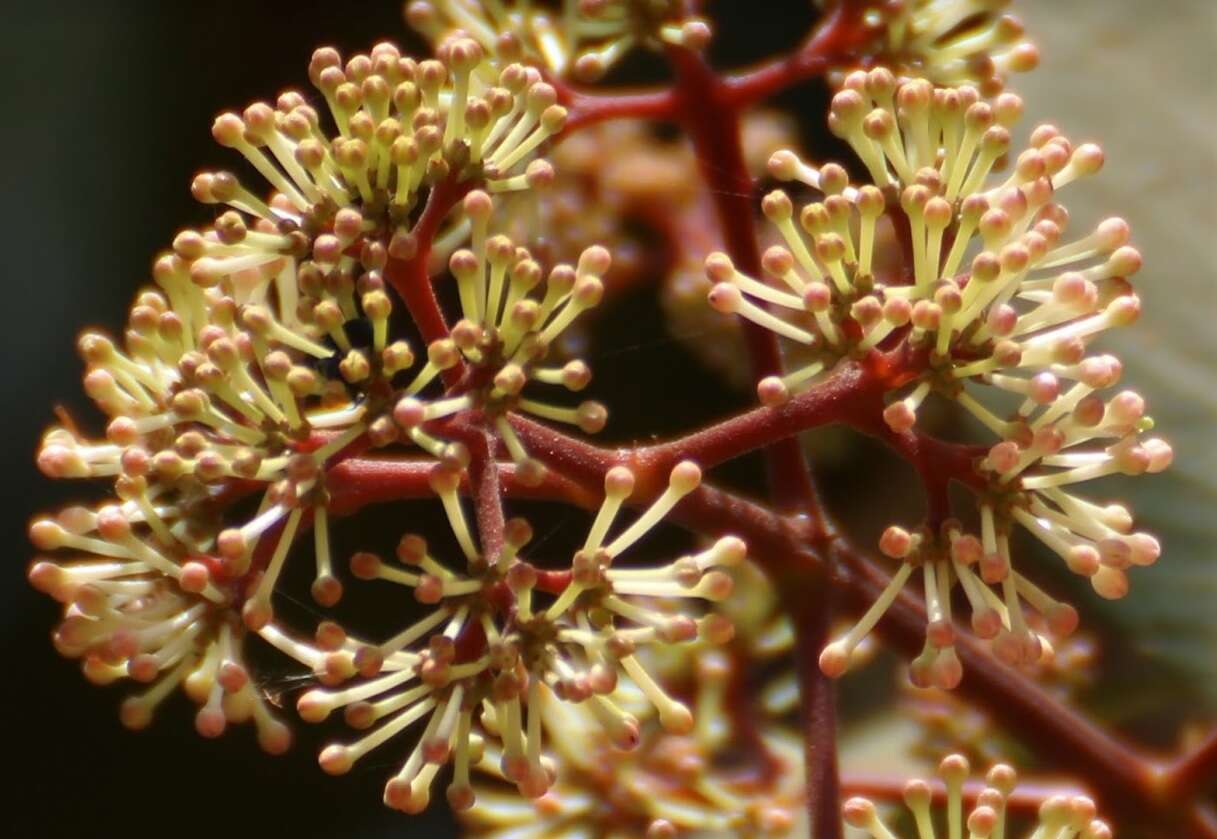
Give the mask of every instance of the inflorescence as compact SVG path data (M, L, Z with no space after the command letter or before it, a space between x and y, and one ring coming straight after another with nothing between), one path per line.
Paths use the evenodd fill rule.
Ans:
M709 42L711 31L703 19L683 15L681 0L562 0L548 5L534 0L409 0L405 6L406 21L438 47L452 37L472 37L498 63L526 62L559 76L572 76L582 81L596 81L635 47L660 48L666 44L701 50Z
M962 755L954 754L942 759L938 772L946 787L945 808L935 805L933 788L923 780L910 781L904 788L904 801L914 820L917 839L933 839L944 834L936 833L935 822L946 829L945 835L952 839L961 839L966 834L971 839L988 839L1006 836L1006 813L1008 800L1017 785L1017 776L1013 768L1005 764L994 765L985 776L985 786L976 798L976 805L969 811L964 808L964 784L970 773L969 763ZM1045 800L1039 808L1034 830L1028 834L1028 839L1110 839L1114 834L1108 825L1096 817L1096 806L1089 797L1057 795ZM913 833L895 834L882 817L875 802L863 797L856 797L844 802L843 813L846 823L863 830L873 839L894 839L901 835L913 838ZM946 810L936 819L934 813L939 810Z
M639 720L640 743L627 752L611 739L588 705L556 702L551 695L544 695L542 723L553 758L562 769L553 788L530 805L504 789L497 755L487 749L481 765L488 780L478 786L478 800L465 819L476 835L504 839L559 839L577 831L665 839L681 836L787 837L806 832L801 742L789 719L798 702L789 703L789 686L775 683L764 690L757 708L739 704L738 693L765 678L769 665L790 653L794 636L776 601L775 593L754 564L746 561L734 567L735 593L717 608L735 625L734 637L696 640L684 645L651 647L638 652L648 671L665 688L687 698L694 722L688 731L671 731L636 685L623 679L609 697ZM679 600L664 605L665 613L679 615Z
M1123 219L1107 219L1086 237L1064 240L1068 211L1054 200L1059 189L1100 169L1104 155L1096 144L1073 144L1051 125L1038 126L1006 178L994 177L995 166L1011 152L1010 130L1022 113L1022 100L1010 93L988 101L973 87L937 88L922 79L900 83L888 69L852 73L832 102L829 127L853 147L874 183L851 187L844 169L834 164L813 168L787 150L771 158L771 173L822 193L797 214L786 191L770 192L761 206L786 243L764 253L765 280L741 273L723 253L707 258L711 303L813 350L808 364L760 382L757 393L764 404L779 406L844 361L879 352L922 358L921 372L883 416L894 435L913 431L919 406L933 392L956 403L999 439L975 470L981 532L974 537L952 519L916 535L894 527L884 536L883 553L903 561L885 594L849 634L826 648L820 664L830 675L844 672L852 650L877 621L914 569L922 569L929 616L926 650L914 670L914 680L952 687L961 673L954 651L950 592L958 583L972 611L974 630L1012 664L1038 660L1044 641L1027 627L1022 603L1043 614L1054 633L1071 632L1077 615L1011 567L1010 530L1020 524L1065 560L1070 570L1088 578L1099 595L1115 599L1127 593L1127 569L1157 560L1157 540L1131 530L1131 516L1122 505L1098 505L1072 493L1071 486L1110 474L1136 475L1161 471L1172 461L1168 443L1140 435L1152 426L1141 397L1131 390L1104 398L1099 392L1118 383L1120 361L1088 350L1099 333L1135 322L1141 305L1126 279L1142 266ZM876 264L877 243L895 222L906 226L911 243L907 273Z
M612 262L607 249L594 245L582 251L576 266L558 264L546 275L527 249L517 246L505 235L487 236L494 207L487 193L475 190L464 199L463 210L471 222L472 246L453 252L448 264L458 286L462 319L454 325L450 338L431 345L432 355L441 345L453 364L462 357L468 370L459 395L427 404L414 396L421 388L411 387L393 409L393 417L399 427L418 434L421 424L475 408L494 424L526 484L537 484L544 476L544 466L528 455L506 416L510 410L576 426L589 434L602 430L608 417L605 407L598 402L586 401L574 408L564 408L522 394L528 382L561 386L575 393L587 387L592 373L584 361L572 360L560 367L543 366L552 344L584 312L598 305L603 295L602 278Z
M450 758L455 766L448 800L458 811L473 805L469 774L491 737L498 741L499 772L529 798L541 797L555 781L555 767L544 758L545 700L574 703L597 721L617 749L630 750L640 743L639 721L612 699L620 678L628 679L654 709L665 731L686 735L694 725L689 708L670 696L644 668L638 654L650 645L706 640L721 644L733 634L730 622L714 614L699 618L655 609L649 603L684 598L720 601L732 591L731 577L722 570L744 560L743 542L726 536L708 549L657 568L616 568L615 562L701 481L698 467L686 461L673 468L669 486L634 522L610 540L609 534L622 504L633 491L634 477L624 466L611 469L605 481L605 500L556 592L540 586L542 571L519 555L531 538L531 527L520 518L508 522L504 547L496 556L486 556L476 545L458 495L459 472L437 465L431 479L464 555L464 568L450 567L431 556L426 541L411 533L402 537L396 552L403 569L366 552L354 555L350 568L357 578L390 582L412 589L414 598L433 610L383 643L346 651L337 626L330 644L341 656L327 666L335 684L358 675L362 680L350 687L313 689L299 699L301 717L316 723L342 707L349 725L370 732L353 743L329 746L320 755L321 766L331 774L346 773L358 759L414 724L428 720L413 752L385 789L386 804L414 813L427 806L432 779Z
M596 80L634 47L702 51L712 31L678 0L411 0L405 18L433 44L435 57L417 61L387 42L345 60L331 47L314 52L308 74L319 96L292 91L215 119L212 135L271 187L268 196L229 171L202 172L191 193L216 213L211 225L182 231L156 263L118 339L93 330L80 336L85 391L106 417L104 438L91 438L64 412L43 438L36 462L47 477L112 481L108 499L34 520L31 583L64 605L53 643L99 685L125 678L150 686L122 704L122 722L139 729L179 686L197 704L196 729L207 738L250 720L267 752L287 750L291 731L272 713L247 660L253 635L308 670L295 709L310 723L340 712L360 736L322 749L320 766L335 775L406 732L420 732L383 793L388 806L418 813L449 764L448 802L477 830L496 837L557 837L577 828L666 839L680 835L790 836L803 816L802 740L785 724L799 697L794 675L756 667L791 654L794 630L739 539L729 535L666 564L635 563L632 548L702 482L696 463L679 461L628 525L611 535L641 476L623 465L606 469L603 500L578 551L544 561L526 520L466 516L462 493L476 492L469 441L485 438L483 459L510 461L517 486L541 486L547 467L525 447L519 413L597 433L608 421L602 403L551 404L545 386L583 392L592 379L571 326L603 300L611 255L640 217L670 240L674 306L699 327L736 339L738 323L708 325L682 303L706 281L687 278L713 244L709 197L686 183L698 160L631 125L584 148L581 178L562 184L546 156L582 99L563 79ZM937 503L924 526L887 528L878 546L899 568L865 616L820 652L823 673L840 676L917 570L928 614L924 651L909 668L914 685L953 688L962 678L952 609L966 601L973 630L1008 664L1035 664L1079 617L1012 565L1010 541L1020 525L1107 598L1125 595L1129 568L1154 563L1160 548L1122 505L1089 502L1073 486L1101 477L1161 472L1173 458L1134 391L1115 392L1121 362L1090 347L1100 333L1135 322L1141 305L1128 280L1142 266L1125 221L1114 217L1072 240L1056 191L1101 169L1103 151L1040 125L1003 177L1023 102L1002 90L1005 74L1033 68L1038 56L1001 0L912 0L868 5L865 45L835 71L829 128L852 148L871 182L856 185L839 164L811 165L786 148L769 158L769 174L794 186L765 196L761 206L775 233L754 277L717 252L704 259L709 304L796 344L784 371L757 383L761 404L777 409L846 368L901 370L884 388L899 393L867 429L903 443L919 441L918 409L935 394L996 437L956 477L976 496L977 514L954 519ZM311 543L313 600L328 609L346 594L331 534L337 464L382 449L428 478L460 555L442 558L409 524L392 561L364 551L349 558L350 577L408 588L423 614L380 642L323 619L308 638L275 613L293 549ZM961 795L968 763L958 755L943 760L949 839L1001 837L1014 771L998 765L966 819ZM1045 801L1035 837L1102 839L1111 835L1084 797ZM920 839L934 839L930 786L914 781L904 790ZM893 836L871 801L851 799L843 817L879 839ZM762 145L791 133L783 123L753 116ZM626 173L617 178L599 156L603 146ZM757 688L758 720L739 697ZM432 273L452 280L432 295ZM440 305L458 312L449 329Z
M124 704L121 718L131 727L146 726L156 706L180 685L200 706L196 727L206 736L219 736L229 723L253 719L267 751L283 752L291 738L255 688L242 652L250 633L304 663L324 682L346 674L342 650L357 644L352 636L334 648L335 626L327 623L314 644L300 641L277 620L272 600L297 537L311 529L316 569L311 595L320 606L334 606L344 594L331 547L327 467L339 454L409 442L454 475L470 460L467 448L433 429L449 416L475 411L500 432L525 484L540 481L544 469L526 454L506 419L515 410L597 431L607 416L598 402L566 409L521 392L529 382L582 390L592 375L583 361L545 366L551 343L601 297L609 253L598 245L584 250L575 266L557 264L549 272L504 236L489 236L495 208L491 194L541 188L552 180L552 168L534 155L565 119L552 88L519 64L474 77L484 58L476 42L454 38L434 60L415 62L387 43L343 63L333 49L318 49L309 68L336 128L331 133L303 95L293 92L217 119L213 133L221 144L238 150L274 190L264 201L228 172L203 173L192 191L205 204L227 205L209 228L183 231L153 267L154 286L136 298L120 343L97 331L81 336L85 390L108 419L104 439L90 439L66 416L44 436L37 463L48 477L112 479L115 495L95 509L72 507L31 524L31 538L41 551L70 551L68 559L40 558L30 567L30 581L65 604L55 646L66 655L81 658L87 677L102 684L128 677L153 686ZM422 364L400 331L387 276L419 251L412 229L429 194L447 184L473 184L442 236L459 247L450 258L464 317L447 337L429 342ZM398 650L384 664L412 676L417 658ZM247 497L257 506L234 522L228 510ZM706 595L723 594L721 577L710 576ZM438 380L457 371L463 374L437 395ZM690 464L680 470L679 486L688 487Z
M940 86L977 85L986 93L995 94L1001 90L1008 74L1032 71L1039 63L1038 49L1026 38L1024 26L1018 17L1004 13L1011 0L880 0L865 11L863 21L875 33L866 50L876 64L888 67L904 78L922 78ZM849 71L853 67L838 71L838 79Z

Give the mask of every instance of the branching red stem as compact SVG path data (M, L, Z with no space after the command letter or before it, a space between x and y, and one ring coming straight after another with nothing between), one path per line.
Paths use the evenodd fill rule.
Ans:
M487 550L502 542L503 496L560 500L591 509L599 503L604 472L614 464L628 464L638 475L632 504L646 504L662 491L667 470L680 459L691 458L707 468L757 449L766 449L774 501L773 510L705 484L674 509L672 519L706 536L733 532L747 539L752 557L780 584L797 631L808 757L808 790L813 836L831 839L840 835L833 690L813 663L828 633L829 593L841 588L847 608L862 611L889 581L889 575L837 536L822 514L795 434L828 423L844 423L884 441L916 468L925 488L932 525L949 515L948 487L953 480L976 486L973 461L983 450L942 441L918 431L895 433L882 420L883 395L906 380L915 360L873 355L861 362L843 364L831 378L778 409L756 409L676 440L641 448L604 450L516 416L511 421L530 451L552 468L542 484L531 488L517 480L514 466L496 462L496 441L480 429L466 436L474 461L461 490L475 497L481 541ZM559 98L571 111L563 135L610 119L635 118L681 122L692 140L717 209L725 248L741 271L759 273L759 252L754 226L753 183L745 167L740 142L740 113L763 99L848 60L869 34L861 21L864 3L842 0L796 53L734 76L720 77L699 55L683 49L669 50L678 83L670 89L594 95L557 82ZM1217 733L1167 771L1047 695L1028 679L993 659L976 640L963 633L956 645L966 673L960 689L1035 748L1092 782L1107 812L1161 828L1171 824L1195 836L1217 836L1214 818L1191 799L1217 772ZM411 235L414 252L409 258L391 258L384 274L404 302L427 343L449 333L427 272L431 245L445 217L472 186L452 178L434 188ZM369 504L430 494L427 461L364 458L352 451L327 471L334 513L349 513ZM885 639L910 655L920 651L925 617L921 602L902 594L879 625ZM756 378L780 370L780 352L772 334L745 323L745 339ZM891 780L851 775L842 784L846 791L894 799L899 792ZM1027 786L1010 801L1013 807L1033 808L1051 789ZM554 573L541 582L546 589L559 592L569 578ZM449 385L460 379L459 367L444 376Z
M390 256L384 271L385 279L395 290L406 306L412 320L418 326L424 345L448 337L449 328L434 291L428 269L432 246L442 222L456 205L473 187L473 181L463 181L452 177L439 183L429 194L422 213L409 235L406 247L413 251L409 258ZM462 364L443 371L443 381L450 386L461 378Z
M818 25L810 37L799 50L788 56L781 57L747 72L725 78L724 85L729 103L738 110L756 105L777 93L808 79L822 75L832 67L848 64L853 54L871 33L861 20L867 4L853 0L845 0L834 7Z
M1176 765L1165 783L1152 761L1061 703L1024 676L997 661L971 636L961 632L955 643L966 673L960 691L986 708L1005 726L1042 754L1050 755L1062 770L1073 770L1092 784L1105 812L1139 823L1154 818L1163 826L1185 820L1203 835L1204 814L1193 806L1191 778L1203 779L1211 772L1217 747L1208 744ZM676 506L672 520L707 537L735 533L750 545L750 556L779 581L804 580L823 564L807 547L814 534L804 518L779 515L750 501L705 484ZM547 429L529 439L530 450L550 463L552 470L539 487L528 487L517 481L512 464L497 465L504 496L559 500L593 510L600 503L603 472L612 464L631 461L626 450L605 451ZM427 479L431 463L419 460L352 459L334 466L326 475L335 513L349 514L368 504L431 494ZM837 576L830 584L843 590L847 607L860 613L891 578L872 561L854 551L841 539L828 546L837 560ZM925 620L924 607L915 597L901 594L878 627L886 641L905 654L916 654L922 645ZM630 503L638 507L649 503L662 488L640 483ZM462 491L473 490L466 481Z
M610 94L592 94L580 92L565 84L557 83L559 99L570 111L562 135L566 135L595 124L611 120L628 118L661 121L675 121L677 114L676 108L677 98L670 89Z
M505 520L504 515L498 465L494 457L494 439L490 432L477 430L466 438L466 445L470 448L471 459L469 470L475 502L475 513L483 556L490 558L498 557L503 547Z
M1199 746L1178 760L1167 769L1163 776L1163 786L1167 792L1168 796L1176 800L1183 800L1217 786L1217 729L1204 739Z

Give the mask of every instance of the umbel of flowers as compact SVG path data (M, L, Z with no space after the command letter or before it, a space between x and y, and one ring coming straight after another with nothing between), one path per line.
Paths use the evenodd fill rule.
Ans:
M961 839L965 834L971 839L983 839L1010 836L1006 829L1007 802L1017 783L1017 776L1013 768L1005 764L994 765L985 776L985 787L976 798L975 806L967 811L964 801L964 784L970 773L969 763L962 755L954 754L942 759L938 773L947 788L945 806L935 805L931 786L922 780L912 780L904 787L904 801L913 818L916 833L894 833L873 801L863 797L850 798L842 807L846 824L862 829L873 839L896 839L901 836L918 839L933 839L944 835L952 839ZM1114 834L1106 823L1096 817L1096 806L1089 797L1057 795L1046 799L1040 807L1034 828L1028 835L1028 839L1055 837L1062 839L1110 839Z
M779 406L844 361L880 352L914 359L921 372L883 416L894 435L913 432L918 408L931 393L947 397L998 439L977 467L975 491L981 527L975 536L952 520L921 534L890 528L880 547L902 563L885 593L850 633L826 648L820 664L832 676L845 671L850 656L915 570L921 569L929 618L925 651L913 667L914 680L949 687L959 681L950 593L958 585L971 611L973 628L1009 663L1033 662L1046 647L1022 616L1025 606L1043 614L1050 630L1068 634L1077 624L1077 614L1012 567L1009 543L1014 526L1025 527L1106 598L1120 598L1128 591L1127 569L1156 561L1160 549L1152 536L1132 531L1132 517L1123 506L1096 504L1075 493L1074 486L1110 474L1136 475L1161 471L1172 461L1168 443L1141 435L1152 426L1141 397L1132 391L1102 394L1120 380L1121 364L1110 355L1092 353L1090 344L1104 331L1134 322L1141 306L1127 279L1142 265L1124 220L1112 217L1081 238L1065 238L1068 212L1056 199L1058 190L1099 170L1104 156L1096 144L1073 144L1051 125L1038 126L1004 178L994 171L1011 154L1011 131L1022 112L1022 101L1010 93L986 100L974 87L938 88L921 79L901 83L885 68L851 74L832 102L829 127L852 146L874 183L854 188L839 165L811 167L786 150L773 155L770 168L777 178L799 182L822 195L796 214L791 199L781 189L766 196L762 208L785 242L764 253L765 278L744 275L721 253L706 260L712 306L744 317L814 351L811 362L758 383L762 403ZM906 274L876 264L876 242L895 218L908 227L911 266Z
M497 63L522 62L538 66L559 76L573 76L582 81L595 81L635 47L661 48L666 44L702 49L710 40L711 30L705 21L685 14L682 0L562 0L549 4L535 0L408 0L405 5L406 21L438 47L453 37L472 37Z
M775 591L751 561L733 567L733 596L716 608L735 625L733 638L701 639L690 644L654 646L638 652L654 679L687 699L694 721L691 730L672 732L633 681L620 680L611 698L639 720L640 743L626 752L610 738L587 703L572 705L544 696L542 720L548 752L559 768L554 786L541 798L524 802L507 787L493 743L483 754L476 804L462 820L475 835L496 839L557 839L579 832L666 839L684 836L725 837L792 837L806 834L802 744L788 717L797 706L797 686L792 704L786 677L772 678L774 667L792 652L793 630L778 605ZM740 693L764 682L759 703L740 703ZM683 603L676 599L662 606L670 615L679 616Z
M876 0L865 9L862 21L871 29L873 41L868 45L867 53L875 57L875 63L888 67L903 77L926 79L942 87L974 83L987 93L996 93L1003 88L1006 75L1033 70L1039 63L1038 49L1026 38L1024 26L1018 17L1006 13L1011 0ZM821 0L821 5L832 7L848 0ZM837 71L839 79L853 67Z
M229 173L206 173L195 179L194 193L202 202L232 206L255 228L264 223L270 233L300 231L307 243L298 249L324 264L341 264L355 257L351 248L372 232L394 256L407 256L416 245L408 236L411 213L431 187L445 179L484 180L491 191L513 191L547 180L553 174L546 163L531 161L540 145L563 127L567 111L556 103L556 93L534 70L515 63L492 70L480 45L467 37L447 41L432 60L403 57L396 46L385 42L346 61L331 47L315 51L308 72L324 103L325 117L310 104L315 99L294 91L285 92L273 103L253 103L242 114L228 113L218 117L212 131L218 142L239 152L277 191L270 204L260 200ZM286 249L281 241L245 237L217 244L234 249L213 252L204 272L216 276L275 263Z
M95 683L129 678L152 686L123 706L123 721L135 728L148 724L153 709L180 685L199 703L198 730L218 736L229 723L253 718L267 750L285 749L290 738L253 688L241 649L251 631L288 650L300 647L275 619L272 597L297 538L310 530L316 571L311 595L322 606L333 606L344 594L331 551L326 466L339 453L408 442L453 469L468 461L466 449L431 432L437 421L473 407L498 424L526 483L539 480L544 470L526 455L504 419L511 410L599 430L606 412L594 401L567 410L523 390L529 382L581 390L591 378L582 361L546 366L550 345L583 312L598 303L610 257L602 247L587 248L575 266L541 267L526 250L490 232L496 192L531 189L548 181L552 170L534 152L561 124L563 112L535 72L514 64L494 73L490 83L470 76L483 59L478 45L457 39L436 59L416 63L387 43L343 63L332 49L318 49L309 68L329 111L324 118L297 92L216 119L215 138L240 152L274 189L265 201L224 171L197 176L193 193L206 204L225 205L210 228L182 231L153 267L154 286L138 294L120 341L92 330L81 337L85 390L108 419L103 439L91 439L66 417L44 435L37 464L48 477L112 480L113 496L93 509L73 507L33 522L30 535L39 550L61 554L38 558L29 570L32 583L64 603L64 620L54 636L58 650L81 661ZM420 360L398 326L385 271L416 249L410 231L420 202L438 185L469 180L486 185L468 193L445 233L462 248L451 257L464 318ZM236 521L225 510L247 496L257 507ZM439 378L460 368L465 377L440 394ZM308 663L322 675L334 657L310 653Z
M545 467L529 456L507 419L508 411L517 411L575 426L590 434L602 430L608 417L605 406L588 400L573 408L557 406L522 392L529 382L559 386L578 392L588 385L592 373L584 361L572 360L559 367L544 365L552 344L582 313L598 305L603 294L602 278L612 262L608 250L597 245L584 249L576 265L558 264L546 274L526 248L519 247L504 235L487 236L494 207L487 193L473 190L463 201L463 210L471 222L471 247L458 249L450 256L449 267L458 287L462 318L452 328L451 339L430 345L432 354L441 346L454 362L463 358L468 384L460 394L428 404L418 398L421 386L412 385L393 408L393 419L412 436L425 435L421 425L474 407L493 422L524 482L534 484L542 479Z
M573 702L602 727L605 736L617 749L633 749L640 740L639 721L613 699L620 678L629 679L667 731L683 735L693 728L692 712L661 687L640 661L639 653L649 646L703 640L720 644L731 637L731 623L717 614L698 618L648 605L683 598L721 601L732 591L731 578L720 569L738 564L746 553L742 541L726 536L708 549L655 568L616 567L615 562L701 481L698 467L687 461L673 468L668 488L623 531L608 538L621 505L633 491L634 475L622 466L609 471L605 483L605 498L582 546L549 590L541 585L542 571L519 555L532 537L528 523L518 519L508 522L504 547L496 556L487 556L477 548L457 493L460 473L438 465L430 480L446 511L464 563L440 563L416 534L402 536L394 564L367 553L355 554L350 565L355 576L405 586L432 611L383 642L344 652L334 682L359 677L352 686L319 688L300 696L300 716L315 723L342 707L349 725L369 732L351 743L330 745L320 754L321 767L333 775L347 772L358 759L418 722L424 728L415 748L385 790L386 804L414 813L426 807L433 778L450 759L455 767L447 798L457 810L473 805L469 768L478 763L489 738L498 740L499 772L529 798L541 797L554 782L556 767L544 758L545 701ZM343 651L341 638L332 645Z

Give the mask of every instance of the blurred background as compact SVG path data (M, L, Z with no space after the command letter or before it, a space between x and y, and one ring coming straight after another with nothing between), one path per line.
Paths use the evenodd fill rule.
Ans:
M3 785L10 836L102 836L253 836L272 831L296 837L450 835L453 828L441 812L414 821L380 807L384 766L333 781L318 771L313 756L322 733L298 727L297 747L277 760L259 753L246 726L213 743L195 735L187 701L174 701L147 732L131 735L117 723L118 691L94 688L52 650L48 637L58 609L26 584L27 522L34 513L87 497L88 489L43 479L33 466L34 447L56 404L89 418L73 339L87 324L117 329L136 288L147 281L151 260L183 226L204 223L209 214L188 195L189 178L201 168L232 165L231 155L212 143L209 129L215 114L308 82L304 71L314 46L331 43L347 53L405 35L396 0L366 0L357 4L303 0L216 0L200 3L5 1L0 45L3 113L0 222L10 252L2 262L5 318L0 333L4 378L5 561L0 569L0 638L8 761L18 780ZM1209 0L1022 0L1013 4L1042 50L1042 68L1010 85L1028 100L1024 129L1049 120L1077 140L1098 140L1108 153L1105 171L1067 192L1074 224L1085 230L1110 213L1127 217L1147 264L1137 281L1145 304L1142 322L1108 341L1125 363L1125 381L1146 395L1159 428L1176 446L1176 465L1165 476L1102 488L1131 501L1145 527L1163 537L1164 559L1134 576L1132 596L1113 606L1080 592L1084 623L1107 638L1097 683L1080 698L1087 709L1145 743L1172 751L1191 725L1217 717L1217 203L1213 199L1217 173L1217 7ZM704 397L716 379L667 338L657 305L643 294L619 302L629 319L608 318L596 337L616 350L599 383L604 394L628 387L628 403L614 403L609 439L633 440L669 408L700 400L707 419L750 401L746 392ZM815 17L807 0L721 0L710 7L724 22L714 56L724 67L745 63L797 42ZM900 497L909 478L888 456L865 444L838 440L855 459L849 471L828 464L822 477L831 502L862 530L880 525L862 499ZM845 690L870 697L848 731L846 760L864 763L876 745L890 756L894 737L908 737L908 716L872 699L892 693L893 666L845 682ZM797 111L812 149L823 143L824 91L811 84L779 102ZM657 70L645 59L623 68L620 78L638 81ZM745 462L724 478L747 490L757 471ZM667 346L670 366L655 370L653 347Z

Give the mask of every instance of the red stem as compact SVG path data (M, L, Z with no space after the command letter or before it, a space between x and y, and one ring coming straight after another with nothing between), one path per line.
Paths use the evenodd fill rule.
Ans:
M729 103L738 110L751 107L788 88L808 79L822 75L834 67L848 64L854 53L872 33L862 22L862 16L867 7L866 3L855 0L842 0L820 22L811 36L797 52L766 63L748 72L728 77L723 81Z
M505 523L498 465L494 458L494 438L491 432L477 430L465 440L470 450L471 458L469 469L476 505L476 516L483 557L491 563L498 557L503 547Z
M701 430L670 441L636 449L630 464L665 473L680 459L692 459L707 469L813 428L834 423L855 424L861 406L881 395L880 385L862 366L844 363L840 368L816 387L794 397L786 404L776 408L756 408Z
M820 590L806 586L781 586L786 595L786 609L794 621L796 642L796 665L799 680L801 721L803 729L806 800L812 839L841 836L841 792L837 751L838 724L835 683L824 675L818 666L818 655L830 638L836 588L824 573L819 573L813 585Z
M677 89L682 119L697 154L702 176L714 199L726 251L742 272L756 276L761 274L760 256L755 227L753 201L753 181L747 170L743 153L739 108L728 101L724 83L700 54L684 49L670 49L669 57L677 73ZM818 517L818 508L804 457L796 441L783 439L769 446L766 453L772 496L776 503L788 509L807 509ZM741 318L753 376L756 381L781 370L781 355L774 333Z
M558 91L560 101L570 110L563 132L563 136L595 124L611 120L628 118L667 121L675 120L677 115L677 98L672 90L666 89L630 93L598 94L582 93L559 81L552 81Z
M1217 730L1214 730L1192 751L1175 762L1163 775L1163 786L1170 797L1176 800L1183 800L1217 786Z
M739 112L755 105L783 90L820 75L836 66L848 64L856 51L872 33L861 21L866 5L856 0L846 0L837 5L817 26L811 36L798 51L740 73L719 77L719 83L727 104ZM670 88L592 93L579 90L564 80L556 77L547 80L557 89L559 101L570 110L563 135L601 122L618 119L644 119L675 122L682 120L682 105L677 91Z
M410 237L414 251L409 258L390 257L384 271L385 278L405 304L413 322L418 326L424 345L448 337L449 331L448 324L436 298L429 274L428 267L433 242L444 219L474 186L472 181L461 181L453 176L435 185L429 193L423 211L411 232ZM463 365L458 365L442 372L443 381L450 386L461 378Z
M429 479L434 460L376 458L372 459L351 459L335 466L327 472L327 489L330 494L330 511L337 515L350 515L367 506L408 498L432 497ZM554 473L549 474L539 486L526 485L517 479L515 465L508 463L497 465L499 486L504 496L566 502L587 509L594 509L600 502L599 495ZM462 483L461 491L471 495L471 484L466 474Z

